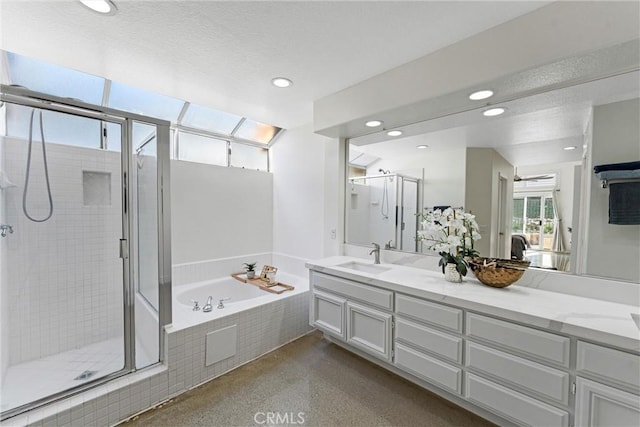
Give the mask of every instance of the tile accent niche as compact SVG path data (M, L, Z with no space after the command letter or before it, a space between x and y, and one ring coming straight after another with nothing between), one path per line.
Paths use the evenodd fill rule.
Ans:
M83 206L111 206L111 172L88 171L84 170L82 172L83 196Z

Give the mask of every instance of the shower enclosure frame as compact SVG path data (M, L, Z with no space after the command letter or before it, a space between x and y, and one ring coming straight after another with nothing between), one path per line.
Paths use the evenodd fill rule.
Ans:
M135 371L135 297L137 278L137 257L129 255L129 248L134 247L138 237L135 231L136 213L133 209L135 197L132 185L133 152L132 147L133 123L138 122L155 126L157 141L157 190L158 240L158 332L159 336L158 363L164 362L164 327L172 322L171 276L171 226L170 203L170 122L163 120L87 103L78 100L54 96L33 91L20 87L0 85L0 102L58 112L118 124L121 128L121 158L122 236L120 246L120 256L123 260L124 364L123 369L112 373L70 389L64 390L1 413L0 417L2 421L28 411L82 392Z
M394 194L395 203L393 212L394 218L394 236L396 244L395 248L384 247L390 249L398 250L402 252L414 252L418 250L418 241L414 240L414 247L412 251L404 247L403 237L404 219L405 193L404 182L410 182L416 184L416 209L420 206L421 185L422 179L409 176L396 172L388 173L379 174L347 177L345 182L364 181L381 178L385 179L390 178L395 178L395 196ZM345 208L345 229L344 234L346 240L349 219ZM418 221L417 216L414 218L416 233L418 229ZM347 205L345 191L345 206Z

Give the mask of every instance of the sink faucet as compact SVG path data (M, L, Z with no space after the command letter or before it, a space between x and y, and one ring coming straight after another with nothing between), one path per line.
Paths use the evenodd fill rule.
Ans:
M374 264L380 264L380 248L379 244L375 243L371 243L374 245L374 249L368 254L370 255L374 254L375 256Z

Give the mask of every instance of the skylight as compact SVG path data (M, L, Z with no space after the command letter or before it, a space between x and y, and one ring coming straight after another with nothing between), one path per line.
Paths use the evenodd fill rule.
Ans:
M181 122L181 124L186 126L224 134L230 135L242 118L242 117L195 104L190 104Z
M174 98L131 86L126 85L118 82L112 82L109 97L108 106L112 108L170 121L175 122L184 105L184 101Z
M246 119L234 135L240 138L261 143L268 144L281 129L277 127L252 120Z
M74 98L91 104L100 105L102 101L105 79L103 78L36 60L28 57L6 52L9 69L9 84L22 86L30 90L60 97Z

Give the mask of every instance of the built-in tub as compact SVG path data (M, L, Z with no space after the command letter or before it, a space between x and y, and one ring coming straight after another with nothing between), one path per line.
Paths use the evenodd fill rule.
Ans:
M309 287L307 279L278 271L276 280L296 287L291 291L286 291L281 294L276 294L265 291L251 284L244 283L230 276L222 278L177 286L173 287L173 307L172 311L173 317L171 330L178 330L246 310L308 291ZM212 296L212 312L204 312L202 309L205 305L209 296ZM217 309L220 299L225 299L223 309ZM200 310L194 312L194 300L198 302Z

